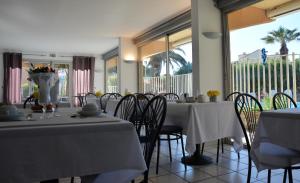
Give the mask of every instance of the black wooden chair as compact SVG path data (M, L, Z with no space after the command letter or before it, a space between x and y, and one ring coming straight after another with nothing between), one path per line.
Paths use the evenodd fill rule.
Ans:
M273 96L273 106L275 110L280 109L293 108L297 108L297 104L296 103L293 99L293 98L286 94L281 92L277 93Z
M100 106L101 110L105 113L107 113L106 108L108 101L112 99L117 99L119 95L120 94L112 93L106 93L100 97Z
M178 99L179 101L179 96L175 93L167 93L163 94L160 94L165 97L167 101L176 102Z
M99 108L100 106L100 101L96 95L96 94L92 92L88 92L84 97L85 104L83 105L90 103L95 103Z
M297 104L296 103L291 96L287 95L286 93L278 92L273 97L273 106L275 110L281 109L292 108L297 108ZM287 170L285 170L284 175L284 182L286 182L287 172ZM296 167L292 167L292 169L300 169L300 166L294 166Z
M137 93L135 94L134 94L136 98L137 103L136 106L136 111L134 117L134 123L137 128L138 131L138 127L141 122L142 124L142 116L143 112L147 106L150 100L149 100L147 96L141 93Z
M114 115L114 116L124 120L130 121L132 122L133 117L136 111L136 99L134 95L127 95L121 99L118 103L115 110Z
M165 98L161 96L154 96L149 102L145 108L142 115L142 121L139 125L138 131L141 143L145 144L144 145L144 156L146 164L148 169L144 174L144 178L143 183L147 183L148 181L148 176L152 155L154 150L155 144L159 137L160 132L164 123L166 114L167 107L167 103ZM143 126L145 130L144 136L140 134L141 130Z
M31 107L36 104L38 105L38 99L35 99L33 95L30 96L24 101L23 106L24 110L27 106L27 104L30 104Z
M244 134L246 141L247 148L248 152L248 168L247 183L250 183L251 175L252 163L250 153L251 149L251 145L254 139L257 125L259 116L262 111L263 111L262 107L257 99L252 96L248 94L239 94L235 100L235 110L237 115ZM270 143L263 143L265 144L261 144L260 150L266 157L271 156L281 157L285 158L289 158L288 154L286 151L284 155L280 156L282 149L283 149L288 152L289 150ZM289 182L293 182L291 169L289 166L288 168L284 167L282 167L288 170L289 174ZM268 173L268 183L271 181L271 171L269 168ZM276 152L276 155L274 155L274 152ZM266 159L266 164L268 163Z
M217 164L219 160L219 156L220 142L221 144L221 149L223 154L224 152L224 139L218 139L217 142L217 155L216 162ZM233 92L228 95L227 96L225 99L225 101L234 101L235 97L236 97L241 93L239 92ZM203 154L205 145L205 143L202 143L201 154ZM240 156L238 152L238 159L240 159Z
M178 144L178 139L182 140L181 141L182 150L183 158L185 158L185 153L183 139L183 129L181 126L173 125L164 125L161 130L160 135L158 141L157 160L156 170L156 174L158 174L159 160L160 149L160 145L161 141L168 141L169 151L169 157L171 163L172 161L171 142L172 140L176 140ZM174 101L179 100L179 96L177 94L173 93L167 93L161 95L168 101ZM167 138L161 138L162 135L167 136ZM185 164L185 168L186 170L186 166Z
M156 96L152 93L145 93L144 95L150 100L154 97Z

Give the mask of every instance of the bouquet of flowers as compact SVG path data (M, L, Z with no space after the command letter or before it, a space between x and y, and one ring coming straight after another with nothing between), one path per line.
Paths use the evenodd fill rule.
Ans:
M221 95L219 94L221 93L217 90L209 90L207 93L207 94L209 97L210 102L216 102L217 100L217 96Z
M219 96L220 94L221 93L217 90L209 90L207 93L208 96L210 97Z
M103 95L103 94L100 90L95 93L96 97L99 97Z

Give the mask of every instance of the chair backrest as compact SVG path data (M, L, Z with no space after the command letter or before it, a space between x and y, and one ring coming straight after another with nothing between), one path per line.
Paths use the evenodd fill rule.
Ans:
M100 107L103 111L104 113L108 112L106 110L107 102L111 99L117 99L117 96L113 93L106 93L100 97Z
M275 110L279 109L292 108L297 108L297 104L296 103L293 99L293 98L288 95L289 94L278 92L280 93L276 93L273 98L273 106Z
M114 113L114 117L115 116L121 119L129 121L132 121L133 115L135 114L136 108L136 100L135 96L130 94L131 95L127 95L121 99L118 103Z
M145 94L137 93L139 94L135 94L137 101L137 115L142 115L143 112L147 106L150 100L148 98Z
M258 122L259 116L263 109L261 105L257 99L251 95L247 94L241 94L236 97L235 102L235 110L237 115L244 134L246 141L248 149L248 152L250 152L251 147L255 134L256 127Z
M167 101L175 101L179 100L179 96L175 93L166 93L161 95L165 97Z
M28 102L32 107L37 101L35 100L38 100L34 98L32 94L31 96L28 97L25 101L23 105L24 110L25 109L27 105Z
M156 96L152 93L145 93L144 95L150 100L154 97Z
M227 96L225 99L225 101L234 101L236 97L240 94L242 93L239 92L233 92L228 95Z
M150 101L146 107L143 113L142 118L142 123L140 123L139 132L143 124L145 127L146 134L147 140L145 144L144 143L145 147L144 156L146 163L146 164L149 169L151 160L156 141L157 140L162 127L165 120L167 107L167 103L166 99L162 96L154 96Z
M91 92L90 92L86 94L84 98L85 104L91 103L95 103L99 108L100 106L100 102L95 93Z

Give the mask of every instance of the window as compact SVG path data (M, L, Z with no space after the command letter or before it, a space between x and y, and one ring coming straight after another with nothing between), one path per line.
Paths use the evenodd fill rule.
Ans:
M192 47L191 28L183 30L156 40L152 41L144 46L140 47L140 52L142 63L142 70L143 78L142 82L144 92L162 93L171 92L179 94L186 93L192 94Z
M53 82L58 79L59 81L59 98L61 103L64 102L69 102L70 92L70 85L69 87L70 79L70 74L69 76L70 70L70 63L55 63L48 61L50 62L43 62L23 60L22 67L22 83L21 85L22 89L21 98L22 96L22 101L25 101L34 91L38 91L38 86L32 81L28 80L29 76L28 71L31 67L31 65L35 67L41 67L50 66L54 68L55 70L55 76Z
M115 56L111 58L107 60L106 60L105 64L105 68L106 84L106 92L109 93L117 93L119 92L118 81L118 56Z

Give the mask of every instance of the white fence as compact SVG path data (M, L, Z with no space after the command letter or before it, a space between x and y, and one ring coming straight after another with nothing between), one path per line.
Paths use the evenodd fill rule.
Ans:
M290 55L285 55L286 59L281 55L270 55L268 56L265 64L263 64L261 59L254 60L252 59L243 59L237 62L233 62L231 65L231 70L232 90L251 94L258 98L260 101L267 96L271 99L276 92L284 92L292 96L295 101L300 97L296 95L300 93L300 54L294 54L294 53Z
M107 86L106 91L106 93L118 93L119 92L118 87L119 86Z
M149 92L156 93L163 93L170 92L178 94L187 93L191 94L192 96L192 73L189 74L175 75L168 78L166 76L156 77L144 77L144 91L145 93ZM169 82L166 81L168 80Z

